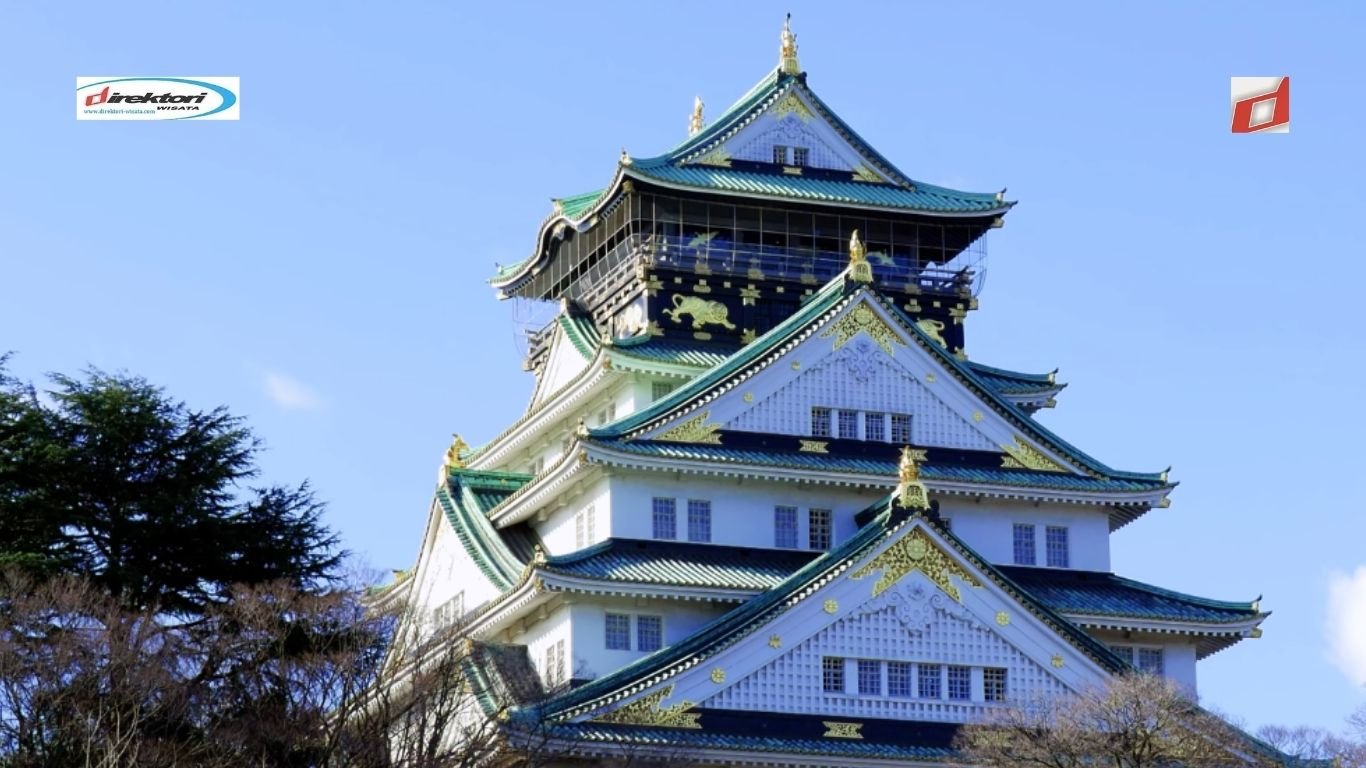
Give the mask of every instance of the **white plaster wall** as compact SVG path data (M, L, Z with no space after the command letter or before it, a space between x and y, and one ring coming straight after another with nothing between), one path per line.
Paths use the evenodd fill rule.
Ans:
M948 497L941 500L940 514L951 520L952 532L993 564L1013 565L1013 524L1019 523L1036 525L1036 566L1046 564L1045 526L1066 526L1069 530L1069 565L1071 569L1102 571L1110 571L1109 538L1109 517L1105 508L1077 505L1043 504L987 499L978 501L957 497Z
M575 652L571 629L571 608L565 604L547 613L541 620L526 622L523 629L513 634L511 642L527 646L531 662L543 681L546 681L546 648L562 638L565 642L565 669L566 679L574 677Z
M1163 649L1163 676L1180 684L1192 695L1197 695L1197 651L1193 642L1184 641L1182 637L1148 632L1123 632L1108 630L1098 630L1090 633L1099 641L1109 646L1158 647Z
M438 511L437 529L424 562L419 568L417 589L413 593L413 607L424 618L432 610L453 597L460 591L464 591L464 607L467 612L498 595L498 591L478 568L463 547L448 520Z
M572 606L572 620L577 677L591 679L607 674L649 654L636 650L635 615L658 615L663 617L663 641L666 647L686 638L734 606L730 604L633 599L600 598L591 603L580 602ZM631 650L607 650L606 645L606 613L628 614L632 617Z
M712 532L711 543L735 546L774 548L774 507L780 505L798 507L799 548L805 548L808 541L807 508L825 508L833 510L833 547L855 533L854 515L882 497L886 491L870 489L847 489L668 473L635 472L610 475L612 535L623 538L653 539L652 500L657 496L677 499L678 541L687 541L687 500L704 499L711 501Z
M556 338L536 390L534 403L538 403L557 392L585 367L589 363L565 336L563 329L557 329Z
M595 506L594 539L585 546L607 538L613 534L610 487L606 478L600 478L594 482L568 489L565 494L556 500L554 509L544 519L533 522L533 527L544 543L548 555L566 554L577 550L575 518L576 512L590 504Z

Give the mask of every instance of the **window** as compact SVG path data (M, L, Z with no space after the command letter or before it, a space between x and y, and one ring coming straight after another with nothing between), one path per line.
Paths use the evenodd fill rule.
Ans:
M1128 663L1132 665L1134 664L1134 648L1131 646L1111 646L1111 651Z
M648 652L659 650L662 646L662 616L637 616L637 650Z
M912 679L912 665L908 662L890 661L888 665L888 695L894 697L901 697L908 698L913 696Z
M798 526L797 522L798 508L789 506L777 506L774 513L775 537L775 546L783 548L798 548Z
M838 413L838 437L841 439L850 439L854 440L858 439L858 412L849 410L840 410Z
M865 440L874 441L886 441L886 431L885 427L886 423L885 414L881 413L865 413Z
M772 149L772 163L784 165L787 164L787 147L782 145L774 145Z
M1164 673L1164 651L1160 648L1139 648L1137 651L1137 668L1144 672L1160 675Z
M606 649L611 650L630 650L630 615L607 613L606 618Z
M823 691L827 693L844 693L845 687L844 657L822 657L822 679Z
M808 164L809 154L809 149L805 147L793 147L793 164L797 166L804 166Z
M828 550L831 545L831 509L809 509L809 550Z
M653 538L658 539L672 540L677 538L676 527L676 499L656 497L653 500Z
M1035 565L1036 561L1035 534L1035 527L1031 524L1024 524L1016 523L1013 527L1013 562L1017 565Z
M831 434L831 412L829 408L819 407L812 407L811 412L811 432L812 436L821 437L829 437Z
M1049 567L1069 568L1069 553L1068 528L1061 526L1046 526L1046 562Z
M591 504L575 513L575 527L576 547L581 549L593 543L595 539L595 507Z
M941 681L942 677L941 666L936 664L920 664L918 670L919 698L936 699L941 698Z
M964 666L948 666L947 671L947 698L951 700L971 700L971 668Z
M881 661L862 659L857 661L858 681L858 691L860 695L877 696L882 695L881 674Z
M564 640L560 639L546 646L544 675L547 687L552 688L560 685L566 681L565 668Z
M532 475L538 475L542 472L544 465L544 458L538 455L531 463L529 467L528 473Z
M453 623L463 616L463 590L435 608L432 613L433 624L439 628Z
M984 699L989 702L998 702L1005 701L1007 689L1007 670L1003 668L985 668L984 673Z
M898 444L911 444L911 417L906 414L891 414L891 442Z
M651 386L652 401L657 401L665 397L673 391L676 386L674 382L654 381Z
M692 542L711 542L711 505L709 500L690 500L688 502L688 540Z

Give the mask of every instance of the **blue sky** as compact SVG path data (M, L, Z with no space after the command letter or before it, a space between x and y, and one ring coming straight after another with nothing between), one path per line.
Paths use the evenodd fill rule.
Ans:
M29 377L91 365L143 374L198 407L224 404L247 417L270 447L264 463L271 480L312 479L349 546L375 567L408 567L416 554L436 469L453 430L479 444L522 412L532 381L521 369L512 305L497 302L485 282L495 264L524 258L551 198L597 188L609 180L620 148L650 156L683 138L694 94L716 114L775 65L781 16L790 9L811 86L858 131L914 178L973 190L1008 189L1020 203L990 243L990 273L966 340L972 359L1027 371L1059 368L1070 385L1044 423L1117 468L1172 471L1180 484L1170 509L1155 511L1113 537L1115 570L1132 577L1220 599L1265 598L1265 638L1243 642L1200 664L1203 701L1252 723L1304 723L1334 727L1366 698L1366 494L1362 489L1363 265L1356 227L1366 197L1361 80L1366 7L1356 3L918 4L716 2L533 6L508 3L11 2L0 5L0 345L16 352L14 372ZM239 75L243 88L239 123L75 122L70 95L76 75ZM1229 76L1286 74L1293 77L1292 133L1278 137L1229 134Z

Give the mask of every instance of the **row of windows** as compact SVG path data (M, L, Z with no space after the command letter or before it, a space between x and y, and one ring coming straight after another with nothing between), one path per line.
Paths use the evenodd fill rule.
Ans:
M1069 529L1064 526L1045 526L1045 562L1048 567L1068 568L1070 563L1069 542ZM1013 562L1017 565L1037 565L1036 526L1032 524L1016 523L1013 527Z
M662 617L655 615L640 615L635 617L635 646L637 651L652 652L662 648ZM631 638L632 616L625 614L607 613L606 618L605 645L608 650L632 650Z
M776 506L774 513L775 547L795 549L799 547L798 507L793 506ZM808 535L807 548L813 550L828 551L832 542L832 510L813 508L807 510L808 524Z
M453 623L462 617L464 612L463 605L463 590L432 610L432 622L435 627L440 628Z
M652 519L653 539L674 540L678 539L677 520L677 499L656 496L652 502ZM707 500L689 499L687 503L687 540L691 542L711 542L711 502Z
M853 660L855 690L849 690L847 676L851 660L841 657L822 657L822 688L825 693L837 694L856 693L861 696L887 696L897 698L942 699L967 702L972 699L972 668L967 666L859 659ZM983 669L983 700L990 702L1005 701L1007 693L1007 669L988 667Z
M1110 646L1116 654L1141 671L1159 675L1164 674L1164 653L1162 648L1126 646Z
M816 406L811 408L811 422L810 435L817 437L832 437L841 439L858 440L911 444L911 418L910 414L857 411Z
M776 164L784 165L807 166L809 159L809 148L805 147L790 147L782 145L773 145L772 150L772 162ZM789 149L791 152L791 159L789 162Z

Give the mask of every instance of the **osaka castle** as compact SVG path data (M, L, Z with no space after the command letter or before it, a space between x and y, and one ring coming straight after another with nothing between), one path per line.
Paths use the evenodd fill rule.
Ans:
M498 269L491 282L499 298L545 302L559 313L530 335L524 364L532 392L524 412L478 448L457 437L445 457L415 567L397 589L411 605L399 628L400 647L443 636L469 649L463 665L481 707L512 739L532 733L562 747L566 760L591 763L626 754L684 755L695 763L763 765L934 765L952 762L955 731L1010 703L1074 693L1134 670L1166 676L1195 693L1200 661L1259 634L1266 614L1255 601L1213 600L1126 578L1111 567L1110 536L1167 503L1175 484L1165 472L1115 469L1042 425L1036 414L1055 405L1066 386L1051 372L1008 371L970 356L970 326L991 236L1016 204L1002 192L964 192L918 180L866 143L813 89L790 28L782 28L778 66L712 120L696 102L682 143L650 157L622 153L598 190L555 199L525 260Z

